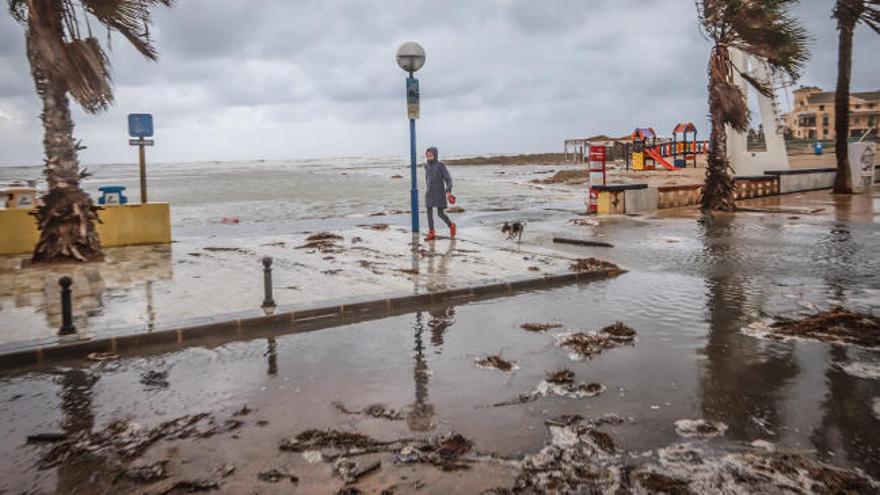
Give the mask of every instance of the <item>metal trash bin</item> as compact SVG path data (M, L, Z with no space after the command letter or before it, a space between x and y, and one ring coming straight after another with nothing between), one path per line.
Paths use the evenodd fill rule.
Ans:
M123 205L128 203L128 200L124 193L126 187L119 185L109 185L98 187L101 194L97 202L101 205Z
M873 185L874 175L874 165L876 158L876 143L870 142L856 142L848 144L848 159L850 167L850 182L853 192L863 192L871 189Z

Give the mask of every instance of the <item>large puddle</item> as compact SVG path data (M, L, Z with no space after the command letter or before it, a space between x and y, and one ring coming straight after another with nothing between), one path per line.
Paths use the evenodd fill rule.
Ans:
M717 479L736 487L811 487L817 476L842 482L838 472L807 463L820 462L880 477L880 379L880 351L808 341L779 341L747 335L741 329L769 315L793 317L840 305L876 315L880 306L880 237L875 223L846 217L741 214L702 224L691 218L623 218L592 233L619 246L602 256L631 270L611 280L456 306L436 306L411 314L318 331L140 357L134 356L5 374L0 380L0 425L5 441L0 449L0 492L104 491L161 493L179 481L208 477L226 491L286 492L294 474L300 490L336 491L354 476L354 485L372 493L393 486L400 492L479 491L525 483L523 474L547 465L546 454L585 463L601 490L608 491L630 484L700 491ZM28 444L28 435L100 432L119 419L139 425L131 431L147 431L175 418L208 412L212 422L197 434L155 440L135 462L165 462L168 478L144 485L123 477L115 452L105 448L40 469L56 440ZM285 442L310 429L332 429L400 443L342 464L324 454L278 449ZM619 320L636 330L636 339L580 360L559 343L568 332L595 332ZM445 451L423 442L451 442L453 432L474 443L464 456L467 469L446 470L443 463L424 464L411 460ZM584 394L555 394L544 379L564 369L575 383L602 385ZM515 364L508 372L476 364L490 355ZM554 323L561 326L531 332L520 327L525 323ZM779 452L784 462L760 457ZM650 473L672 473L670 480Z

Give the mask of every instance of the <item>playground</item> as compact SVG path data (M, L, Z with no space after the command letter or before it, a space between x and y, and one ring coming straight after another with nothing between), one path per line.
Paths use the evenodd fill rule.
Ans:
M586 206L589 214L641 214L660 209L698 205L701 201L709 143L698 138L698 130L692 122L678 122L667 137L662 137L651 127L637 127L629 134L617 139L602 135L589 138L564 140L563 158L566 163L587 163L586 170L563 170L548 178L532 181L538 184L586 185ZM770 97L759 95L761 140L759 144L746 133L727 129L727 155L734 186L734 196L737 200L832 188L837 169L833 156L822 159L824 153L820 145L816 145L811 159L787 149L779 119L778 105ZM849 159L854 192L863 191L879 178L872 143L853 143L850 148Z
M600 136L585 138L565 139L563 151L565 162L583 163L589 161L590 177L589 185L590 211L594 213L599 190L616 185L608 181L609 162L617 171L642 173L660 170L674 176L683 170L699 168L698 156L705 156L709 149L708 141L700 139L697 126L691 121L680 121L663 137L651 126L639 126L627 135L616 139ZM734 78L734 82L747 101L749 116L749 126L759 130L747 132L726 128L727 157L735 179L764 182L775 174L792 172L784 137L786 126L775 90L768 94L757 93L755 101L750 102L749 86L745 78L738 74ZM731 52L731 61L754 77L761 77L765 80L774 80L766 63L736 49ZM643 181L628 189L656 187ZM671 185L690 185L675 179ZM756 137L760 137L760 146L755 146Z
M693 122L680 121L663 137L652 127L637 127L629 134L616 139L602 136L564 140L564 161L574 163L588 163L588 172L581 176L586 177L588 212L600 214L638 214L664 208L691 206L700 203L709 142L700 139L698 128ZM734 196L737 200L832 188L836 174L836 165L831 155L824 159L805 159L802 145L793 145L791 151L785 139L786 125L777 92L786 88L774 81L774 92L750 94L748 84L742 75L734 74L734 82L749 104L749 130L745 132L727 127L725 136L727 158L734 185ZM874 144L860 142L849 145L850 174L853 192L860 192L870 188L872 183L878 180ZM736 66L763 80L773 81L773 76L766 63L737 50L731 50L731 60ZM544 183L577 183L577 174L566 170L566 177L553 176ZM823 157L824 153L819 143L814 143L814 157Z
M697 156L705 154L708 150L708 141L697 139L697 127L691 122L681 122L674 127L670 137L660 137L652 127L636 127L631 134L616 139L605 136L597 136L590 138L565 140L564 162L580 163L588 161L591 147L605 147L605 156L607 161L624 162L624 170L643 171L651 171L659 168L671 171L687 168L696 168L700 165L705 166L705 161L698 162Z

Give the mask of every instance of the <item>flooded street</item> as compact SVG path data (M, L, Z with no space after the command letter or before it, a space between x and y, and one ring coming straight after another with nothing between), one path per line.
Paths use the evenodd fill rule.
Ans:
M5 439L0 457L0 493L185 493L196 481L225 493L288 493L294 476L297 491L334 492L347 486L370 492L472 493L490 489L528 488L527 479L556 476L548 463L580 458L595 474L573 473L606 493L625 486L642 493L661 485L701 493L708 485L743 492L768 489L804 492L833 487L869 492L878 486L848 478L813 461L880 477L880 351L855 346L757 337L743 329L771 317L797 318L837 306L876 315L880 309L880 198L870 195L834 198L826 191L743 202L739 206L759 209L703 220L690 209L572 224L570 215L526 206L516 213L529 221L524 243L507 245L520 255L593 256L616 263L630 271L611 279L462 305L434 306L409 314L320 330L168 352L151 351L104 361L58 362L49 367L4 372L0 380L0 427ZM636 331L636 337L584 358L561 344L571 332L596 332L620 320ZM149 440L136 455L123 455L94 438L109 427L119 437ZM359 456L332 442L317 444L312 429L358 433ZM613 243L614 249L550 245L553 234L561 232ZM558 394L544 379L562 370L591 394ZM490 355L514 364L509 372L475 364ZM511 216L484 210L470 222L493 224ZM206 413L185 428L163 422ZM132 476L131 465L152 466L154 476ZM493 229L473 230L471 240L491 239ZM533 332L520 327L526 323L553 323ZM53 445L66 445L59 461Z

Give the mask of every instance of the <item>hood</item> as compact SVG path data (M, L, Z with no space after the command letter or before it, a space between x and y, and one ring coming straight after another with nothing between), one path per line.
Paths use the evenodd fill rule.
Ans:
M433 146L430 147L426 149L428 150L425 151L430 151L433 153L435 161L438 160L439 160L439 153L437 148Z

